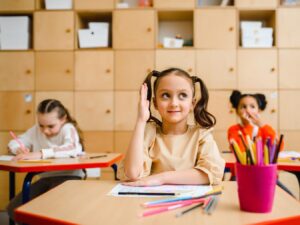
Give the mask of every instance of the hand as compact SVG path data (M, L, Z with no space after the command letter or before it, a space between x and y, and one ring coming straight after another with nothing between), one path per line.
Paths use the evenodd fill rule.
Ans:
M27 160L36 159L40 159L42 158L42 154L39 150L38 152L34 152L24 153L19 154L14 157L13 160L17 161L18 160Z
M264 125L261 119L261 117L259 113L249 112L248 115L248 121L253 124L259 126L257 127L262 127Z
M139 111L138 112L138 120L142 122L147 122L150 116L149 105L150 103L148 99L147 101L147 95L148 89L147 84L144 83L141 87L140 90Z
M16 151L16 154L25 154L30 152L30 150L26 147L22 148L18 148Z
M162 180L159 175L159 174L155 175L154 175L142 178L139 180L131 182L126 182L121 184L128 186L157 186L162 185L164 184Z

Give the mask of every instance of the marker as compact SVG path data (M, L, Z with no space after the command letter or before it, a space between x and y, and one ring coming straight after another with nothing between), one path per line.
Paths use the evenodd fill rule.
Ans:
M140 195L155 196L174 196L177 194L175 193L171 193L163 192L165 193L157 192L118 192L118 195Z

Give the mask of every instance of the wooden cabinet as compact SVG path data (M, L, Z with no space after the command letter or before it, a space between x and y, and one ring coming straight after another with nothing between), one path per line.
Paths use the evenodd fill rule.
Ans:
M227 8L223 9L213 8L206 8L204 9L199 9L195 10L194 17L194 38L195 42L194 46L197 48L209 48L207 49L214 48L237 48L237 13L235 9Z
M50 91L48 92L36 92L35 95L35 108L37 108L38 104L42 101L50 98L59 100L68 110L73 118L74 116L74 93L70 91L66 92L61 91L55 92L57 91Z
M128 149L133 132L127 131L117 131L115 132L114 133L114 148L115 152L126 154L127 149Z
M19 131L21 130L25 130L31 127L34 123L35 116L34 101L34 96L33 92L14 92L8 91L10 92L0 92L0 130L15 130Z
M91 92L75 92L75 117L82 130L87 131L109 131L113 130L113 126L114 122L113 119L114 111L113 104L114 102L113 93L108 91L102 92L95 92L89 91Z
M0 52L0 91L6 91L11 90L9 91L26 90L34 90L34 72L35 74L34 65L34 52Z
M57 91L62 90L66 91L74 89L74 53L71 51L61 51L57 52L36 52L36 90L43 91Z
M150 73L154 68L154 51L150 50L133 50L129 51L125 50L116 50L115 53L115 90L119 91L120 90L139 90L142 84L148 73Z
M216 118L217 122L215 128L215 130L226 130L232 125L237 123L237 119L236 115L235 110L231 108L231 105L229 99L231 92L229 91L210 91L209 93L208 112L212 113Z
M238 72L239 76L238 81L238 89L277 89L278 82L277 76L278 78L277 59L277 49L238 49L238 56L237 60L238 64Z
M203 79L204 83L207 85L208 89L235 89L237 86L237 78L236 55L236 50L219 50L212 49L208 50L197 50L196 61L196 75Z
M296 151L300 152L300 143L299 141L300 131L292 131L280 130L280 134L283 134L284 136L284 150Z
M148 10L117 10L113 12L113 47L116 49L154 49L155 45L155 27L154 23L155 19L155 11L150 9Z
M194 75L195 73L195 51L193 50L174 50L176 49L170 50L165 49L161 50L157 50L156 53L156 64L155 68L160 71L163 70L173 67L180 68L188 72L189 74Z
M21 11L34 10L35 4L34 0L1 0L0 3L0 11Z
M287 90L285 91L281 90L279 96L279 102L281 103L279 107L279 113L280 117L279 122L279 126L281 130L300 130L300 119L299 114L300 106L299 108L300 91L298 90Z
M235 4L237 8L250 8L248 9L255 8L276 8L278 4L278 0L235 0Z
M140 94L136 91L128 92L116 91L115 94L115 130L122 131L129 131L133 130L134 127L136 122L138 109L139 95Z
M83 131L84 147L85 151L89 153L106 152L113 152L114 148L113 147L113 141L114 141L113 137L113 132L109 131L85 131L84 133Z
M193 9L195 6L195 0L183 0L185 1L179 0L153 0L153 2L154 8L159 9Z
M114 7L114 0L79 0L74 0L74 8L77 10L91 10L108 9L113 9Z
M215 141L216 141L218 147L220 152L224 151L229 150L229 143L227 139L227 129L226 131L224 130L225 131L218 130L214 130L212 133Z
M277 13L277 42L278 40L277 46L280 48L299 48L300 46L300 31L299 27L300 15L300 10L299 6L294 8L278 8Z
M299 74L300 68L300 50L298 49L279 49L278 53L279 55L278 59L279 67L279 87L282 89L293 89L300 88L300 78Z
M60 11L62 12L55 11L51 12L39 11L34 12L34 48L37 50L70 50L74 49L74 13L69 11Z
M114 55L113 51L107 50L109 51L75 51L75 90L113 90L114 74Z

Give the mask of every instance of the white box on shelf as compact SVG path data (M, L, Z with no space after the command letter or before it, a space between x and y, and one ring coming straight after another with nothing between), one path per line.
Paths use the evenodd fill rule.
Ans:
M260 28L256 29L257 28L251 29L242 29L242 34L243 38L245 36L249 37L247 36L262 37L272 37L273 33L273 28L272 28L262 27L264 28Z
M241 21L240 24L241 29L248 29L261 28L262 26L262 21Z
M29 32L29 28L30 18L27 16L0 16L0 31L1 33L14 32Z
M97 31L98 31L105 34L105 32L108 36L109 27L109 23L105 22L89 22L88 25L90 30Z
M1 33L0 40L1 49L4 50L25 50L29 49L29 34L28 32L24 33L16 32L7 32L5 33Z
M168 37L164 37L163 40L163 47L166 48L182 48L183 46L184 41L183 39L173 38Z
M92 30L88 29L81 29L78 31L79 41L79 47L82 48L86 48L103 47L108 47L108 37L101 34Z
M262 37L243 37L242 40L242 47L249 48L268 48L272 47L273 42L273 38L272 37L268 38Z
M45 8L48 10L59 10L72 9L72 0L45 0Z

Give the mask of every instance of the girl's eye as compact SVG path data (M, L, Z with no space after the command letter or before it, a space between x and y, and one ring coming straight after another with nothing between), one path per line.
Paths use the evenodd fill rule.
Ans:
M160 96L164 99L166 99L170 97L171 96L167 93L164 93Z
M189 96L185 93L180 93L179 95L179 99L183 99L188 97Z

